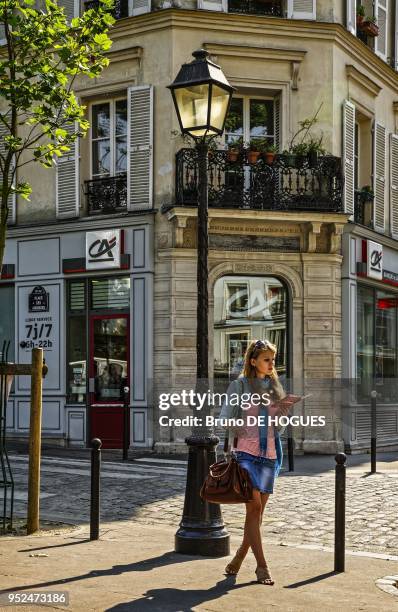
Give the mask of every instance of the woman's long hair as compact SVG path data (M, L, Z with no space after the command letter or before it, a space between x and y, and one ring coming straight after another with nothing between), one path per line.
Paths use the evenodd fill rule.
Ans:
M246 377L253 390L256 392L260 391L261 382L256 375L256 368L251 363L251 359L255 359L262 353L269 351L275 356L277 352L277 348L275 345L268 341L253 340L247 348L244 357L244 362L240 377ZM270 373L272 388L273 388L276 399L282 399L286 395L280 382L274 365L271 374Z

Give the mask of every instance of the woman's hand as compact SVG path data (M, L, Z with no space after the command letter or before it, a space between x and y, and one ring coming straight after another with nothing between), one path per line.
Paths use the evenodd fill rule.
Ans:
M276 415L279 416L287 416L294 403L288 400L280 400L277 405L277 410Z

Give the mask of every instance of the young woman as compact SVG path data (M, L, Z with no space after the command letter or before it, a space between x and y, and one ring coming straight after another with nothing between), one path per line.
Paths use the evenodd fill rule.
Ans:
M263 550L260 530L264 509L282 464L282 449L279 433L279 428L272 424L268 426L268 416L286 415L293 404L287 400L282 401L286 396L278 377L275 367L276 346L267 341L257 340L249 345L245 354L242 374L228 386L227 399L222 408L219 418L243 418L245 423L249 415L264 416L265 425L245 426L238 428L229 428L229 435L237 439L237 444L231 450L240 465L248 471L253 485L253 499L246 504L246 516L243 541L232 560L225 568L225 574L236 575L250 547L251 547L257 562L256 574L258 582L269 585L274 584L268 569ZM238 398L247 400L253 394L259 394L253 397L253 404L249 399L242 410ZM269 394L270 403L266 401L260 404L259 397L263 394Z

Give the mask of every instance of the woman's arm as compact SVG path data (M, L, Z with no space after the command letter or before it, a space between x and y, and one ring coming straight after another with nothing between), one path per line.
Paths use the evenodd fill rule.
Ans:
M235 419L239 418L240 412L240 398L243 386L241 377L231 382L226 392L226 398L222 405L219 417L221 419ZM233 426L223 425L226 435L230 440L234 437L238 428Z

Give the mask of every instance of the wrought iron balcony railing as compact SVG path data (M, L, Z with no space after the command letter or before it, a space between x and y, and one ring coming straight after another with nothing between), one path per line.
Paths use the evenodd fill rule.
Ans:
M233 13L251 14L260 15L283 17L283 13L282 0L228 0L228 12Z
M91 215L112 213L127 210L127 175L126 173L113 177L99 178L87 181L85 181L85 191L88 214Z
M305 156L296 156L277 154L272 164L268 164L262 158L252 164L248 162L246 153L240 153L238 161L229 161L230 156L227 150L210 151L208 163L209 206L214 207L271 210L290 210L343 212L342 196L343 180L341 158L326 155L311 160ZM176 156L176 205L197 206L198 174L196 149L181 149Z
M128 17L128 0L115 0L115 3L113 11L113 15L116 20L121 18ZM84 10L94 9L99 7L99 0L88 0L84 2Z
M370 193L363 190L355 190L354 209L354 222L373 229L373 218L374 198L373 194Z

